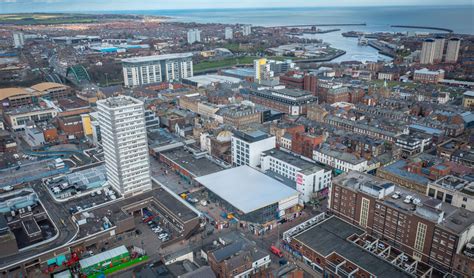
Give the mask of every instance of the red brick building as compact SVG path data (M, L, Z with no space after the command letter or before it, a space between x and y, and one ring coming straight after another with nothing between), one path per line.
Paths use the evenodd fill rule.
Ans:
M313 135L308 133L298 132L293 134L292 139L291 145L292 149L291 150L296 153L312 159L313 155L313 150L317 148L320 144L322 144L324 140L324 136L322 135Z

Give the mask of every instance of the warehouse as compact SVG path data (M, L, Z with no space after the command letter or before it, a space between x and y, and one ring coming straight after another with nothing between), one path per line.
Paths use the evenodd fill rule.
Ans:
M242 222L261 224L269 224L278 220L294 218L298 211L299 205L298 203L299 193L295 190L253 168L246 166L241 166L200 177L195 180L208 189L211 200L220 203L227 211L232 212Z

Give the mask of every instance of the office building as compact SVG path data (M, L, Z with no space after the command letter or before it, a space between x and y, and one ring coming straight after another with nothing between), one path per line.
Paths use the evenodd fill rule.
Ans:
M151 189L151 182L148 149L147 136L145 124L145 115L143 102L128 96L119 96L97 101L101 134L104 151L105 160L108 183L123 195L128 196Z
M316 102L317 102L317 98L313 96L310 92L301 90L293 89L266 89L264 90L254 90L250 91L249 100L255 103L289 115L294 116L302 115L307 113L308 106Z
M270 60L263 58L254 60L254 81L257 83L261 83L265 80L270 80L279 74L286 73L291 70L295 69L296 65L291 60L281 61Z
M230 40L233 39L233 31L232 27L226 27L225 30L225 38L226 40Z
M436 62L441 62L443 57L445 45L445 39L442 37L437 37L434 39L435 43L434 48L434 52L433 61Z
M362 173L353 171L339 176L333 180L329 201L329 208L332 213L352 224L360 227L368 234L400 250L408 256L413 257L414 261L422 262L442 271L451 272L457 276L462 277L471 275L469 267L472 266L472 259L464 254L463 250L473 237L474 221L474 214L466 209L455 207L440 200L426 196L396 185L386 180Z
M24 34L21 32L17 32L13 34L14 46L16 48L22 48L24 46L25 40Z
M242 35L245 36L249 36L252 32L252 25L246 24L248 25L242 25Z
M332 149L328 146L324 146L319 149L313 150L313 160L322 163L340 171L346 172L353 171L358 171L363 172L368 171L373 169L372 165L370 165L368 160L362 157L349 153L335 149Z
M188 44L192 44L196 42L201 42L201 31L197 29L192 29L187 32L187 40Z
M271 136L268 134L258 130L256 131L251 131L247 132L237 131L233 134L231 138L231 142L232 164L236 166L247 165L251 167L256 168L260 165L260 157L263 152L271 149L275 148L276 144L276 140L275 136Z
M331 170L317 165L313 162L288 152L276 149L273 149L268 151L263 152L261 156L261 170L266 173L271 172L277 174L277 178L283 177L285 179L289 179L296 184L291 185L301 194L301 198L304 203L308 202L313 198L323 194L323 190L328 189L331 184Z
M413 80L416 81L424 83L438 83L442 80L444 79L445 71L441 69L439 70L433 71L426 69L428 68L424 68L419 70L415 70L414 73Z
M182 78L193 77L193 68L192 53L181 53L179 54L170 54L150 56L138 57L123 59L122 62L125 87L131 87L144 85L154 83L165 82L175 80L181 80Z
M33 105L26 105L20 107L4 110L4 119L10 129L15 131L24 130L26 126L29 121L33 121L34 123L47 122L59 115L58 112L55 108L48 107L44 107Z
M461 39L459 38L450 38L448 41L447 46L445 60L445 62L449 63L453 63L457 62L459 54Z
M422 48L420 56L420 63L423 64L433 64L434 60L435 52L435 46L436 44L434 39L425 39L422 44Z

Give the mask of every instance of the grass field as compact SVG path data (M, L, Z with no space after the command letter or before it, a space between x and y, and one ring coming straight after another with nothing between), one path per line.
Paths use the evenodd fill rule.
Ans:
M20 13L18 14L0 14L0 24L32 25L45 24L51 25L56 24L63 24L86 23L93 23L98 22L102 20L135 18L135 16L129 15L97 15L65 13Z

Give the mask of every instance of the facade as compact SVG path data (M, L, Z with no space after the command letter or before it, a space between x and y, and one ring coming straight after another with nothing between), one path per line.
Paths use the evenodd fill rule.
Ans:
M426 195L430 197L435 198L442 201L457 207L466 209L470 211L474 211L474 182L461 178L448 175L441 178L433 182L429 182L428 185Z
M330 149L330 148L325 146L319 149L313 151L313 160L314 160L327 165L331 167L344 172L355 171L366 172L364 171L372 170L365 158L358 157L352 154Z
M251 167L256 168L260 165L260 157L263 152L271 149L275 148L276 144L276 140L275 136L271 136L265 133L260 131L246 132L237 131L232 135L231 142L232 164L236 166L247 165Z
M365 230L368 234L386 242L415 259L442 271L451 272L459 276L470 276L469 272L464 266L472 266L474 260L463 255L462 251L474 235L474 214L462 208L456 208L440 201L397 186L390 182L370 175L358 172L351 172L334 178L329 201L330 211L335 215Z
M183 78L192 77L193 75L193 68L192 53L182 53L180 54L170 54L150 56L129 58L122 60L124 80L125 86L130 87L175 80L179 80Z
M424 83L439 83L442 79L443 81L445 73L444 70L431 71L425 68L419 70L415 70L413 78L414 81L416 81Z
M448 41L447 46L445 60L445 62L450 63L456 63L458 59L459 55L461 40L460 38L450 38Z
M254 123L262 123L262 116L261 112L252 107L236 107L234 108L222 108L216 113L223 118L223 123L228 124L234 127L239 128Z
M434 50L433 61L436 62L441 62L443 58L445 43L445 38L441 37L437 37L433 40L435 41Z
M331 170L319 166L307 159L302 158L288 152L276 149L273 149L262 153L261 158L261 170L264 172L270 171L291 180L296 183L296 189L301 195L302 202L308 202L319 194L322 194L322 191L329 188L331 184Z
M395 144L401 149L403 157L408 157L416 154L421 153L431 145L431 137L427 136L417 135L411 135L403 134L398 137L397 138Z
M254 90L250 92L250 100L255 103L292 116L296 116L307 113L308 106L318 101L310 92L300 90L290 89L271 89L273 90L267 89L265 90Z
M473 108L474 106L474 91L466 91L463 95L463 106L466 108Z
M23 106L20 107L4 111L4 118L7 124L11 129L16 131L25 129L27 122L32 121L36 123L46 122L56 117L58 114L57 110L53 108L45 108L37 106Z
M108 183L123 195L132 195L151 189L151 183L147 137L143 102L133 98L124 96L120 96L98 101L99 120L105 159Z
M188 44L192 44L196 42L201 42L201 31L197 29L192 29L187 32L187 40Z
M225 38L226 40L230 40L233 39L233 31L232 27L226 27L225 30Z
M420 63L423 64L433 64L435 55L435 46L436 44L434 39L425 39L422 44L422 48L420 56Z

